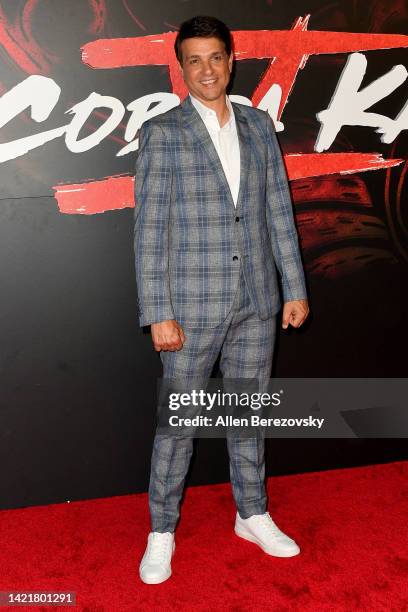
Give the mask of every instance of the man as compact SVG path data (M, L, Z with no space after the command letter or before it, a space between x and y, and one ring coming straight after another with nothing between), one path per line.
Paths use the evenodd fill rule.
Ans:
M308 313L305 285L286 174L271 119L267 113L258 109L230 102L226 94L233 63L231 34L226 25L213 17L195 17L181 24L175 43L175 50L189 94L180 105L145 122L140 130L135 182L135 248L140 326L151 325L152 341L163 362L163 378L209 377L216 359L221 351L220 370L225 378L258 379L264 386L270 377L277 314L281 305L276 267L279 271L284 300L282 326L300 327ZM156 433L153 448L149 494L152 529L140 568L140 577L145 583L156 584L170 578L172 556L175 548L174 535L185 478L192 452L193 438ZM300 553L297 544L280 531L266 510L264 436L260 431L255 438L227 437L232 488L237 509L234 533L259 545L267 554L287 557Z

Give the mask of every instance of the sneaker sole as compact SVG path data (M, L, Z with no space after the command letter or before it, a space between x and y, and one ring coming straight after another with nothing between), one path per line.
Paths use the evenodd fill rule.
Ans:
M235 527L234 531L237 536L248 541L253 543L257 545L268 555L277 557L282 558L287 558L291 557L296 556L301 552L299 550L293 552L289 551L275 552L277 551L271 552L271 550L267 548L253 535L239 529L239 528Z
M166 581L167 580L171 577L172 573L171 570L166 576L160 579L153 579L147 580L149 579L144 579L140 574L140 577L141 581L146 584L159 584Z
M164 578L158 579L147 579L143 578L139 568L139 576L142 582L146 584L159 584L166 581L167 580L171 577L172 573L172 571L170 567L168 574L166 574ZM176 546L175 547L175 542L173 543L172 558L173 558Z

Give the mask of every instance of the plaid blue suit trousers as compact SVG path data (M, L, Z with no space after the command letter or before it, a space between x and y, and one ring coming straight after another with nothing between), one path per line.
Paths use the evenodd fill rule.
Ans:
M259 318L251 301L243 269L240 263L239 277L232 308L226 319L221 325L211 328L195 328L184 325L186 340L181 350L172 352L168 351L160 353L163 366L163 378L182 379L188 377L208 378L220 353L220 370L225 379L258 378L260 392L266 391L270 378L276 329L276 315L264 320ZM149 503L152 531L165 532L174 532L179 518L180 504L193 449L193 438L189 436L164 435L156 432L153 445L149 491ZM226 436L230 463L230 475L234 499L241 518L266 513L267 502L265 484L264 434L261 428L255 437Z

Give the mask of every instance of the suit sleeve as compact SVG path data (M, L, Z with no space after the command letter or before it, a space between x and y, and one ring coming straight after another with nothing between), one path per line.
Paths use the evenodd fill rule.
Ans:
M281 277L283 297L284 302L301 299L307 299L307 295L303 267L300 254L298 238L293 215L291 196L283 159L277 139L272 121L268 113L266 114L267 153L267 178L266 185L267 221L275 262Z
M139 145L136 163L135 180L135 206L134 243L136 278L138 294L139 318L140 326L175 318L171 302L168 268L168 242L169 220L172 186L172 170L166 137L161 127L148 121L141 126L139 133Z

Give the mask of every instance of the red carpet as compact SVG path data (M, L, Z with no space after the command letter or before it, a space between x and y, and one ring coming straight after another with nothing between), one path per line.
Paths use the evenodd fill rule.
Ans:
M176 540L177 545L172 578L159 586L145 585L139 582L138 566L149 527L146 494L134 495L0 512L0 590L71 590L77 593L77 609L90 612L103 611L107 612L180 610L197 611L230 610L236 612L270 610L274 612L303 611L408 611L408 461L391 464L272 478L268 482L270 512L280 527L297 540L303 551L298 557L287 559L270 558L257 547L236 537L232 530L235 512L229 484L191 488L187 492ZM26 607L0 610L69 610L74 608Z

